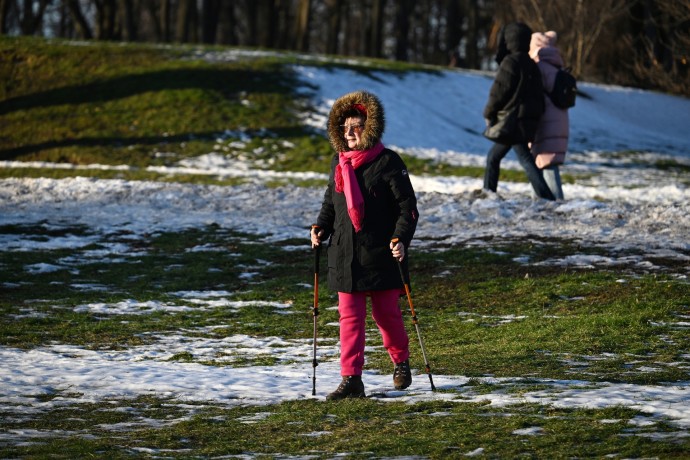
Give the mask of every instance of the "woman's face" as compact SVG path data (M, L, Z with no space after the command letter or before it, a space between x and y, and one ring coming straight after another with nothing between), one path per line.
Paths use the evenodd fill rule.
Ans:
M363 117L348 117L345 121L343 125L343 130L344 136L349 148L352 150L356 149L361 139L361 135L363 131L365 121Z

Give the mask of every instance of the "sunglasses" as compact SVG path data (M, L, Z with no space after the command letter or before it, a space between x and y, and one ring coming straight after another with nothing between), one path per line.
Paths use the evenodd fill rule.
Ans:
M340 125L340 127L344 133L347 133L351 131L349 130L355 130L353 131L360 132L364 127L364 125L360 123L355 123L357 124L344 125Z

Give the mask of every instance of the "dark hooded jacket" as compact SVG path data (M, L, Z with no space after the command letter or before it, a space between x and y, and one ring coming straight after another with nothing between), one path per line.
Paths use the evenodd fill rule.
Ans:
M344 95L335 102L330 113L328 123L328 134L330 142L336 152L332 160L330 178L316 224L324 230L324 239L328 238L328 287L334 291L343 292L396 289L403 287L396 260L392 256L389 246L391 239L399 238L407 249L415 232L418 215L415 194L404 163L397 153L387 148L373 161L356 169L355 174L364 199L365 210L362 230L356 233L348 213L345 195L336 191L334 180L335 168L338 163L338 152L349 150L340 126L344 123L346 113L357 103L366 107L367 116L358 149L368 149L374 147L380 140L383 134L385 123L383 107L377 97L363 90ZM407 251L402 265L407 280Z
M499 38L498 52L496 58L500 65L490 91L488 101L483 112L484 118L494 123L500 110L508 110L518 106L518 129L511 144L532 142L541 116L544 111L544 101L541 74L536 64L529 55L532 30L523 23L512 23L505 26Z

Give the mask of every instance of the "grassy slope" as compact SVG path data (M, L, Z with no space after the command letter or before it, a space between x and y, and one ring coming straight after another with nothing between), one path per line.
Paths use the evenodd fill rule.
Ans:
M253 137L247 146L223 152L229 155L249 157L260 167L269 161L273 170L327 172L331 150L324 137L303 128L294 114L306 109L293 92L294 82L288 64L302 58L286 55L273 58L244 59L238 62L212 64L193 58L193 48L168 48L104 43L76 44L21 38L0 37L0 74L2 82L0 89L0 160L62 162L77 165L102 164L138 167L170 165L184 158L212 152L220 135L226 143L238 139L241 132ZM142 171L95 172L87 170L15 169L0 169L0 177L34 176L61 177L79 175L117 176L132 179L162 179L160 174ZM409 167L419 173L480 176L484 169L472 167L462 168L436 164L408 157ZM395 72L421 69L383 61L380 69ZM501 173L504 180L525 181L523 172L506 170ZM209 182L209 177L181 177L180 181ZM365 72L370 70L349 63L348 67ZM310 61L310 65L329 65Z
M277 58L214 65L182 58L190 54L188 49L109 44L80 45L1 37L0 159L144 166L167 164L212 150L220 133L245 130L254 137L245 148L229 155L247 155L264 146L264 153L254 159L261 165L274 150L282 153L271 169L326 171L330 151L325 140L300 127L292 111L302 109L292 93L290 73ZM143 397L137 400L74 405L21 417L10 407L0 409L2 430L46 430L45 441L26 446L0 439L0 457L22 456L75 458L95 455L113 458L149 455L145 448L172 449L161 454L173 457L209 456L252 453L331 456L340 452L357 452L359 457L413 455L446 458L484 448L486 457L503 458L522 456L544 458L620 456L682 458L690 448L680 429L662 422L649 427L631 427L626 422L640 413L631 409L567 410L527 404L500 410L482 405L440 402L411 404L356 401L339 404L297 401L269 407L224 409L213 404L190 408L170 400ZM459 247L431 253L419 253L411 260L415 301L434 373L477 377L466 391L502 391L518 393L539 387L540 378L655 384L687 381L687 370L673 364L687 361L687 331L673 326L687 310L687 284L665 275L650 276L621 266L622 273L521 265L513 259L527 255L535 263L558 254L596 253L596 248L575 247L565 240L546 247L520 241L494 244L491 250ZM0 287L0 341L1 345L29 349L60 342L98 349L116 349L146 342L146 334L225 324L214 336L242 334L299 338L310 337L310 315L282 315L254 309L113 317L74 312L74 306L90 302L170 300L172 291L226 289L245 299L292 301L295 306L311 305L310 293L298 284L309 280L310 259L252 244L253 237L212 228L152 236L137 243L146 253L124 261L77 264L78 271L63 270L28 276L26 265L83 259L85 249L2 253L0 279L13 288ZM36 170L19 168L0 172L6 176L89 174L107 178L114 174L132 179L163 179L142 169L122 172ZM0 234L19 234L45 238L91 231L83 228L50 229L38 227L0 227ZM532 377L522 385L486 385L479 376ZM258 260L270 261L250 284L240 277L242 267ZM319 333L335 338L335 311L322 310ZM390 364L382 352L371 352L367 366L389 373ZM191 246L210 243L226 247L228 252L197 253L185 251ZM515 437L514 430L539 425L544 431L541 436ZM72 284L108 285L108 293L71 289ZM412 341L413 367L422 370L417 345ZM242 417L268 413L253 424L239 423ZM426 162L412 163L412 170L435 169ZM38 400L59 398L62 390L37 396ZM321 305L332 304L331 293L323 289ZM455 169L450 173L478 175L481 171ZM668 431L669 439L644 437ZM186 177L181 180L201 183L206 178ZM250 360L232 365L271 364ZM588 361L588 366L574 366L567 361ZM287 139L295 146L286 150L280 142ZM112 432L114 424L134 424ZM195 356L179 356L179 360L196 361ZM504 323L507 314L520 318ZM153 429L151 419L162 423Z

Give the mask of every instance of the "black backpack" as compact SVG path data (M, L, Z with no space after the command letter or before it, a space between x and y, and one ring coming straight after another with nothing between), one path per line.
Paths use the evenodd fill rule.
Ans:
M547 93L556 107L563 109L568 109L574 106L575 104L577 89L577 83L575 77L570 72L570 68L559 68L556 74L553 89L550 93Z

